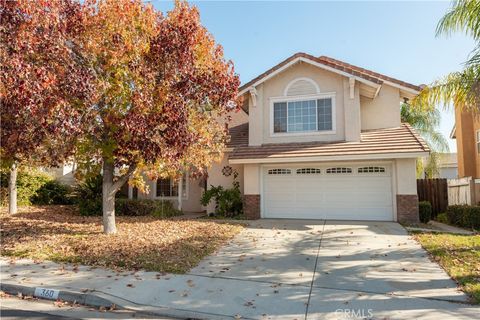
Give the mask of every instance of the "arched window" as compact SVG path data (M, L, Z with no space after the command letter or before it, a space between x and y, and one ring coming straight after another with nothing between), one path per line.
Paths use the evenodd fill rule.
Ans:
M292 96L305 95L316 94L320 93L320 90L316 82L309 78L297 78L293 80L286 86L284 93L285 96Z

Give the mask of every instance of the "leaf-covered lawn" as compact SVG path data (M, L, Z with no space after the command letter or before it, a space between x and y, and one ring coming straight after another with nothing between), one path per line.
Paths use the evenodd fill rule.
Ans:
M464 292L471 295L473 303L480 304L480 235L474 235L470 236L462 235L444 234L422 233L418 233L412 235L432 256L447 272L450 276L458 282Z
M132 269L143 269L162 272L184 273L199 263L202 258L212 253L241 230L242 225L211 221L170 219L160 220L151 217L117 217L118 234L114 235L106 235L102 233L101 217L83 217L78 215L74 207L68 206L46 206L44 207L25 207L19 209L19 214L12 216L4 214L0 215L1 237L2 241L0 254L6 256L76 263L113 268Z

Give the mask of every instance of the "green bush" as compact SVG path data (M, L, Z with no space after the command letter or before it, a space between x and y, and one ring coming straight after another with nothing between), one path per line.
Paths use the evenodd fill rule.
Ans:
M201 205L206 206L211 202L212 198L215 202L215 215L218 215L226 217L232 217L243 214L243 203L239 183L236 179L238 174L234 171L234 175L233 188L225 189L221 186L213 186L209 189L204 192L201 199Z
M40 188L32 198L32 204L41 205L69 205L73 203L73 200L71 196L71 188L58 182L54 180L49 181Z
M422 201L420 202L419 203L419 218L421 222L426 223L427 223L431 220L432 216L432 207L429 201Z
M167 201L144 199L125 199L124 197L115 199L115 214L119 216L144 216L151 215L160 218L165 218L175 216L182 213L174 207L172 202ZM79 214L86 216L102 216L102 175L96 175L98 176L91 177L76 186L74 191L76 202L79 208Z
M473 228L477 229L480 228L480 206L457 205L447 206L447 210L446 214L449 225L450 224L466 228Z
M85 216L89 216L102 215L102 175L96 175L96 176L87 178L84 182L78 184L74 189L74 199L79 209L79 213Z
M173 205L171 201L154 200L146 199L127 199L121 198L115 200L115 209L116 215L123 216L144 216L151 215L160 218L166 218L175 216L181 214L181 211L177 210Z
M440 213L442 214L438 214L435 220L441 223L443 223L448 224L449 222L448 223L448 218L446 213Z
M53 180L51 176L39 170L27 168L28 169L20 169L17 176L17 204L21 206L26 206L34 204L34 200L40 189ZM0 201L2 206L8 205L8 188L9 170L1 170L0 181Z

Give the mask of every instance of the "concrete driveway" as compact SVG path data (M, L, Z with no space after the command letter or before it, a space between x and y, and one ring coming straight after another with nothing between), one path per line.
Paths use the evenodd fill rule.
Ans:
M386 222L310 221L300 220L261 220L251 223L247 230L219 252L203 261L191 274L205 276L211 279L230 279L236 281L228 294L234 293L239 308L235 312L246 317L259 318L263 315L291 319L354 319L358 318L391 319L433 318L471 319L480 309L466 306L467 297L457 289L456 285L438 265L430 261L426 253L407 233L399 224Z
M18 260L12 264L6 259L0 259L0 272L2 284L54 288L76 292L87 292L112 302L119 306L183 318L220 319L393 319L476 319L480 313L480 308L466 304L467 297L456 289L456 285L438 265L430 261L425 252L406 232L399 224L382 222L355 222L275 220L261 220L253 222L241 233L219 251L204 260L187 274L182 275L162 274L155 272L120 272L99 268L63 266L51 262L39 263L26 260Z

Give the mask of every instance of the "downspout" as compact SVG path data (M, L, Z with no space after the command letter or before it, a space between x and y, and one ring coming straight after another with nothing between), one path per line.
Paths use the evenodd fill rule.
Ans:
M179 178L178 185L178 210L181 211L182 211L182 203L183 197L182 193L183 189L183 176L182 174Z

